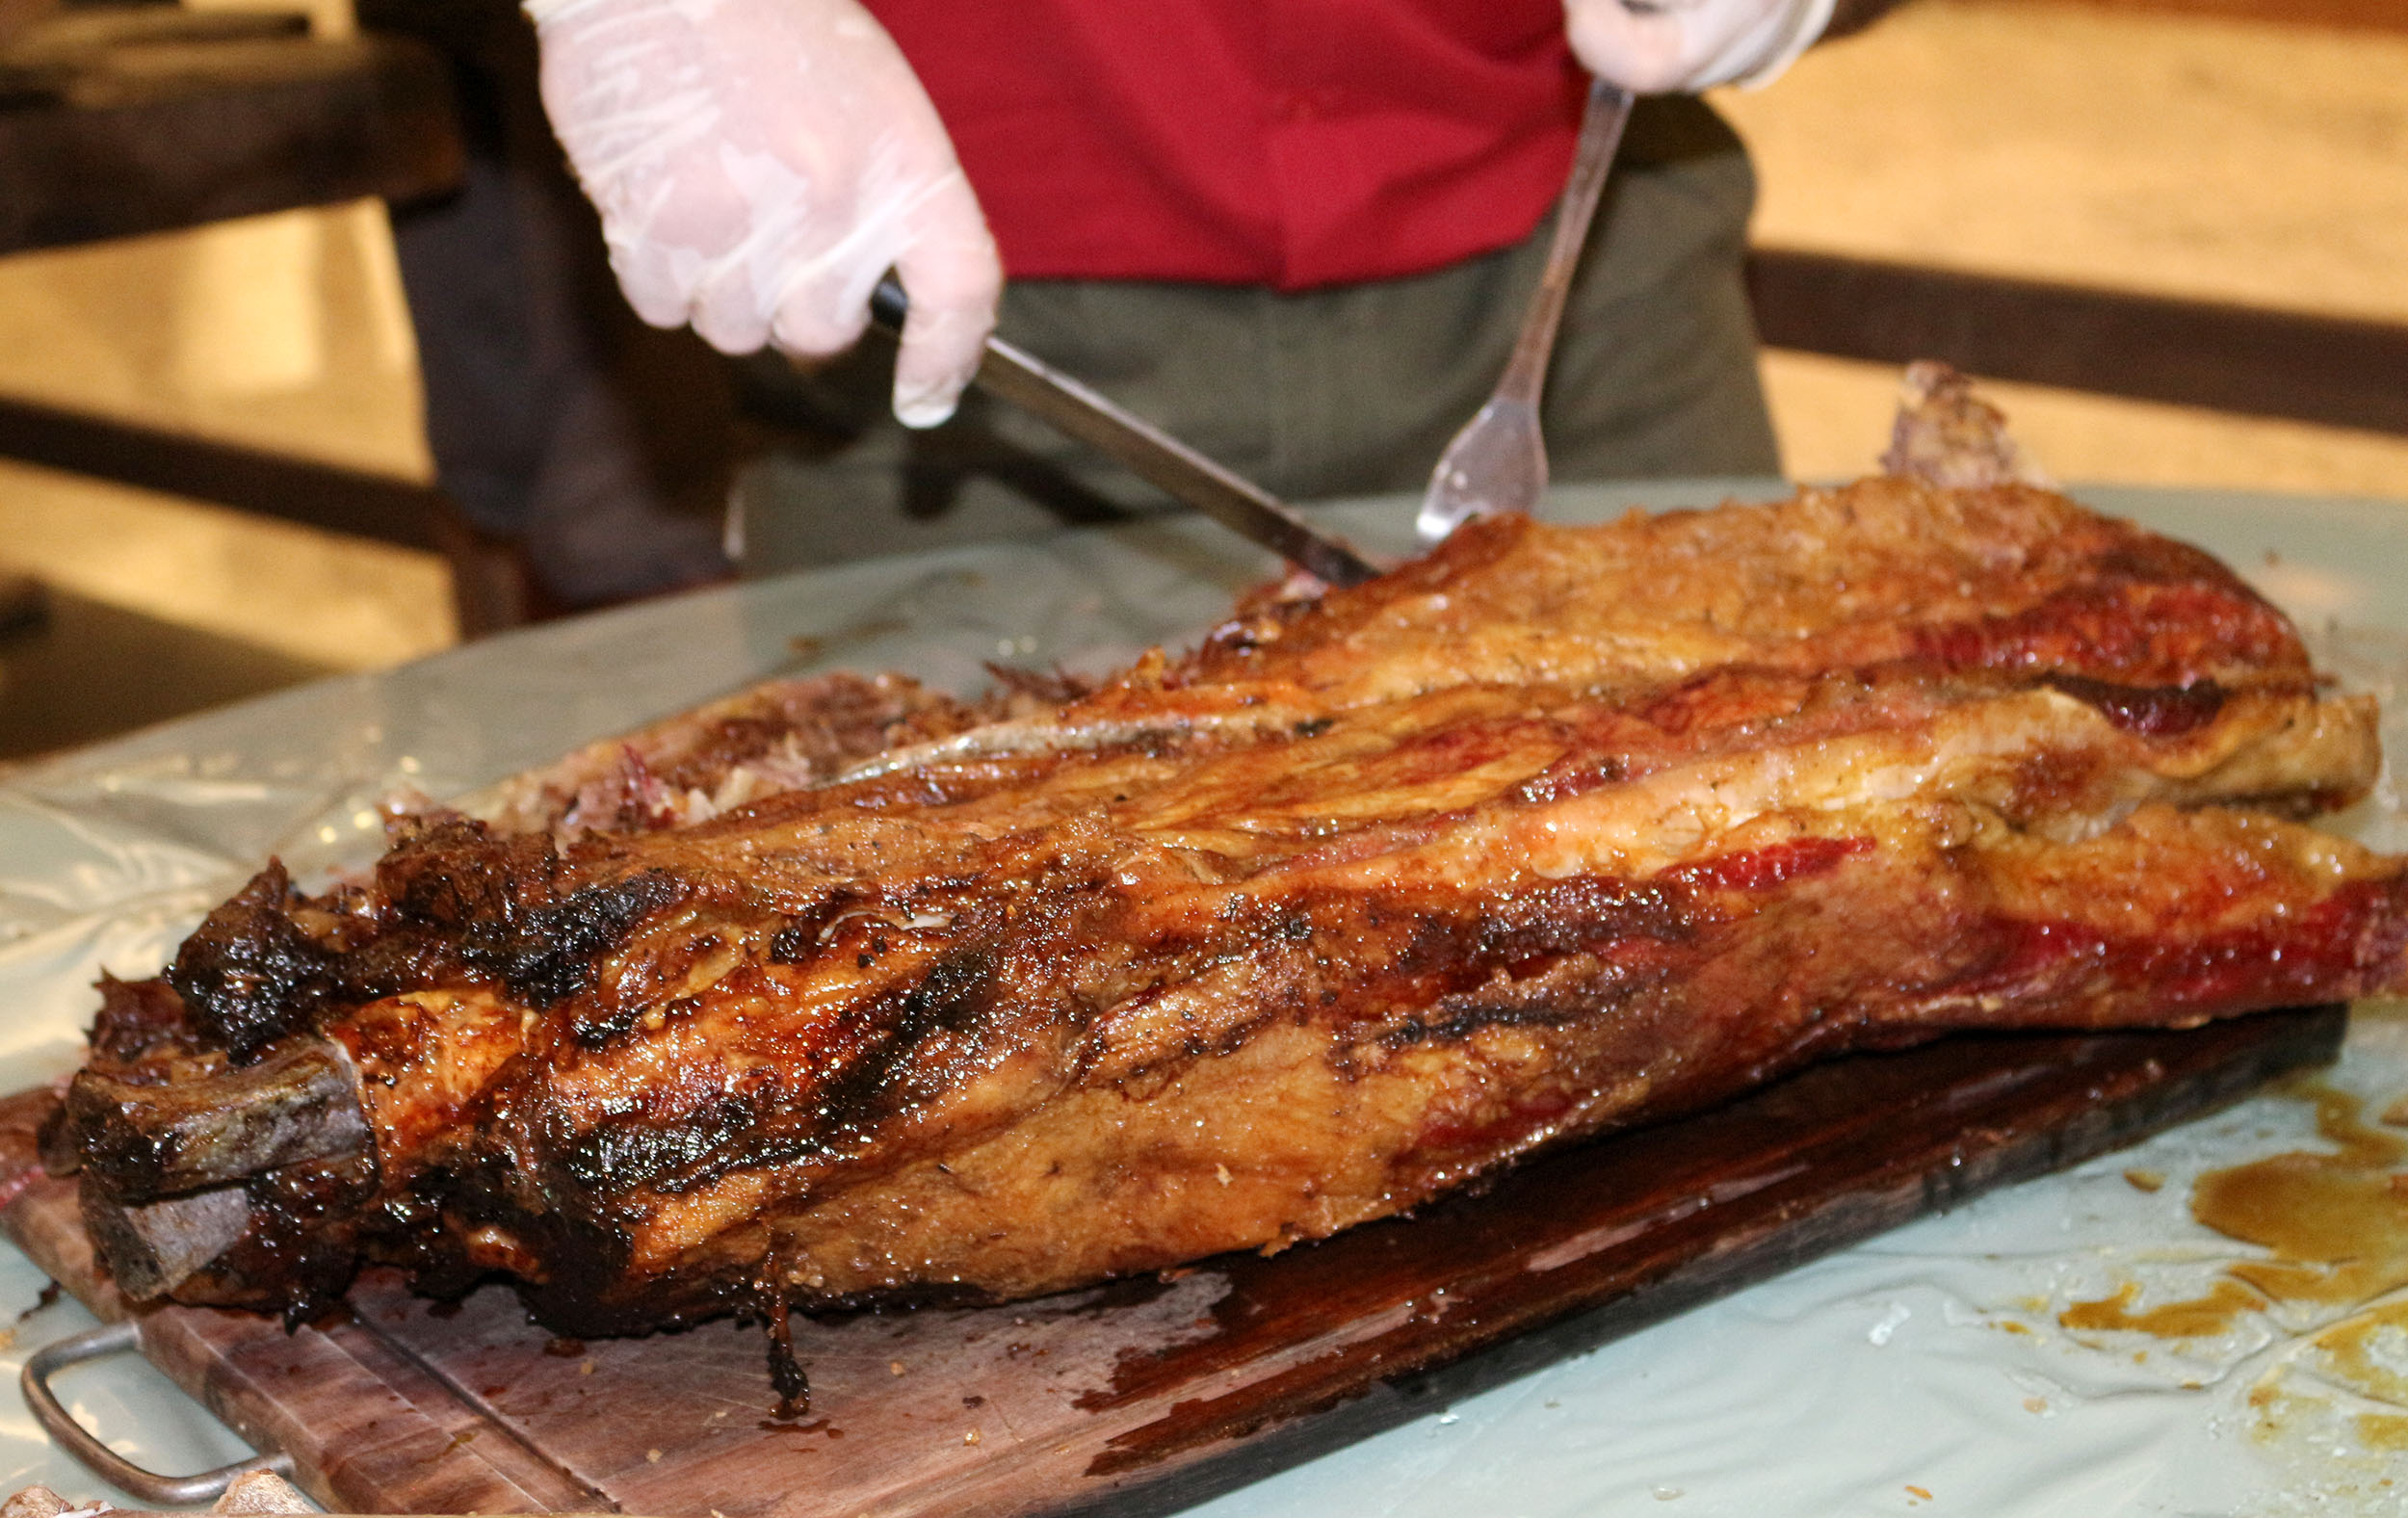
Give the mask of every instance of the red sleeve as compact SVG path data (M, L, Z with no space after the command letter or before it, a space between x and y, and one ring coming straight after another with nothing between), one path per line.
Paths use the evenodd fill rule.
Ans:
M1559 0L1015 0L1009 6L944 0L869 0L919 71L952 134L1014 277L1099 277L1259 283L1289 290L1419 273L1521 240L1553 202L1569 164L1584 82L1564 43Z

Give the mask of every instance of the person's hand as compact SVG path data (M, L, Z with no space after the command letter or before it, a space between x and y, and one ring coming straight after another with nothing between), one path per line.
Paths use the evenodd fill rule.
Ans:
M992 327L1003 277L993 240L934 108L891 38L855 0L525 0L541 40L543 98L553 125L601 219L615 274L635 311L656 327L687 323L721 352L747 353L769 344L797 356L823 357L846 350L863 333L870 290L891 265L910 298L895 376L895 414L909 426L931 426L950 415Z
M1835 0L1565 0L1568 37L1577 58L1596 76L1638 94L1692 93L1728 82L1759 87L1779 74L1820 35L1830 20Z

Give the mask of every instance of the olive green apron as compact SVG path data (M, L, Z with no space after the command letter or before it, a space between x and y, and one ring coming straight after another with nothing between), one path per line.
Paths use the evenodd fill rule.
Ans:
M1449 437L1478 407L1502 372L1545 253L1551 220L1521 245L1423 275L1291 295L1245 287L1111 281L1020 281L1006 292L999 332L1267 487L1296 500L1421 488ZM1558 481L1778 473L1778 458L1757 375L1755 338L1740 272L1754 178L1737 136L1698 100L1645 100L1636 113L1567 312L1551 373L1543 421ZM876 341L810 375L769 356L746 364L746 409L781 424L778 440L742 473L735 493L746 568L758 573L1172 509L1155 489L975 389L953 423L915 434L886 415L892 346Z

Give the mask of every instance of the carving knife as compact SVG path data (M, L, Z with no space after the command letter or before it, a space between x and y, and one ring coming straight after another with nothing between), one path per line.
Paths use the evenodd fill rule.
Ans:
M976 383L1111 458L1172 496L1338 588L1358 584L1381 572L1348 545L1310 525L1279 499L1015 346L990 335ZM891 332L900 332L907 305L906 295L891 276L879 282L870 301L873 319Z

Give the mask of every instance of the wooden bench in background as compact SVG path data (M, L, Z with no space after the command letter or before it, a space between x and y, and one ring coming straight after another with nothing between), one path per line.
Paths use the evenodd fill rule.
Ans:
M2408 435L2408 325L2341 318L1977 274L1794 249L1764 249L1751 255L1748 277L1761 338L1769 347L1858 359L1901 363L1920 357L1944 358L1972 375L2128 398Z
M2055 4L2080 3L2096 9L2151 12L2239 20L2362 30L2408 31L2408 7L2395 0L2047 0Z
M406 39L375 36L336 39L312 39L301 14L190 11L171 3L69 7L40 18L0 51L0 253L65 246L371 196L402 201L443 194L458 185L462 168L447 66L432 51Z
M1950 271L1776 248L1753 254L1748 273L1761 334L1769 347L1892 364L1936 356L1979 377L2408 436L2408 325L2350 320ZM443 552L454 564L464 637L513 624L513 591L477 548L439 491L414 483L12 399L0 399L0 455L399 545Z
M88 241L373 195L403 202L446 192L458 180L461 160L442 59L400 38L310 39L297 17L190 12L170 4L60 10L0 53L0 252ZM1763 249L1751 258L1750 283L1763 340L1776 348L1891 363L1934 356L1985 378L2408 435L2408 327L2043 282L1792 249ZM474 637L524 619L524 588L491 545L480 542L438 491L413 483L19 400L0 398L0 456L437 553L452 562L462 636ZM2106 0L2102 2L2262 13L2269 0ZM2399 0L2316 0L2338 14L2408 15Z
M378 196L396 204L441 196L458 187L464 167L447 62L422 43L393 37L313 38L301 13L193 11L170 2L52 6L10 17L0 55L0 255L182 228L241 217ZM13 398L0 399L0 456L444 554L453 560L461 626L473 635L519 620L517 598L441 494L416 484Z

